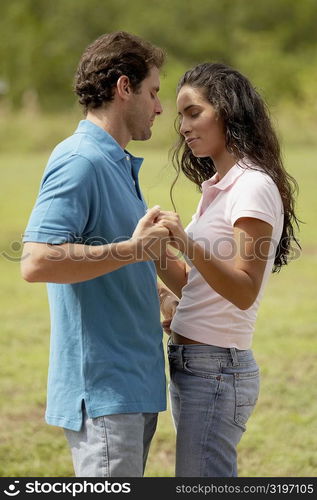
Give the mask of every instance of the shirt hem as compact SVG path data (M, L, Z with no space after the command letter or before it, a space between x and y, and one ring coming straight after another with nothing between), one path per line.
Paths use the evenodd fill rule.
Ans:
M22 242L35 242L40 243L57 244L61 244L69 242L74 242L75 238L73 234L65 232L59 231L53 232L55 231L45 231L47 230L39 231L35 231L29 230L23 235Z
M231 219L232 226L233 225L234 225L236 221L240 218L246 217L255 218L263 221L266 222L273 227L274 227L275 219L271 216L260 211L248 210L241 210L235 213L234 213Z
M171 325L171 329L176 333L192 340L219 347L228 348L234 347L240 350L246 350L251 348L253 335L252 333L230 332L217 332L216 338L212 331L207 334L192 333L193 329L189 332L187 329L185 324L180 321L173 321ZM224 337L223 339L219 339L220 335Z
M102 416L123 413L156 413L166 411L167 407L166 403L163 403L155 405L149 405L139 406L141 405L136 403L128 406L127 405L113 406L115 405L109 406L99 407L95 409L91 409L86 406L87 413L89 418L94 418ZM45 418L47 424L55 426L64 428L75 431L79 431L82 426L82 418L78 419L73 419L66 417L53 416L46 413Z

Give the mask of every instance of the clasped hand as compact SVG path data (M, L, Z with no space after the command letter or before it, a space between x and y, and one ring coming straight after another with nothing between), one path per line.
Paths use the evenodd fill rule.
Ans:
M166 248L169 243L175 248L184 253L187 246L187 236L184 230L179 217L177 213L170 211L162 211L159 206L155 206L149 210L139 221L135 229L131 239L135 243L140 255L140 260L158 260L160 256L166 252Z

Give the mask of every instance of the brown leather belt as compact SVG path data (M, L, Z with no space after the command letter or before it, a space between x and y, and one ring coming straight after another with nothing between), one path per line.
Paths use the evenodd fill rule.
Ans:
M184 337L181 335L173 331L171 333L171 339L174 344L192 344L207 345L209 345L201 342L198 342L194 340Z

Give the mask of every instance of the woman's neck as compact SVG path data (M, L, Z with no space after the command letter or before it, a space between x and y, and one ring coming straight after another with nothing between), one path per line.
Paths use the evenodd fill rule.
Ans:
M214 164L218 174L220 180L224 177L233 166L237 163L238 159L237 157L227 151L225 151L220 156L216 158L212 158Z

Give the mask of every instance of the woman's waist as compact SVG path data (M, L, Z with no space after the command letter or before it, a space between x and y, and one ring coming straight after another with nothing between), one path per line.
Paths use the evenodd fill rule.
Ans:
M172 330L171 333L171 337L170 337L173 344L179 344L184 345L191 344L206 345L210 345L202 342L193 340L189 338L183 336Z
M239 365L245 367L257 368L257 366L251 349L239 349L235 347L224 347L216 345L198 343L174 333L174 336L171 336L168 342L168 355L171 362L172 358L175 361L179 360L181 364L190 359L195 359L210 366L210 363L218 363L220 359L222 366L227 366L228 362L230 366ZM175 343L180 341L183 343Z
M174 347L183 346L184 351L188 350L189 351L191 350L191 346L195 346L193 352L210 353L231 353L234 348L238 353L242 353L251 352L251 349L240 349L233 344L225 346L220 344L209 342L211 343L204 343L184 336L172 330L168 343L168 346L176 346ZM198 348L201 347L201 349Z
M172 332L173 343L178 344L188 344L211 345L227 348L235 347L241 350L249 349L252 343L254 328L254 322L244 321L239 322L230 320L221 319L213 321L201 321L200 318L194 318L190 321L183 321L180 317L175 315L171 323L170 328Z

